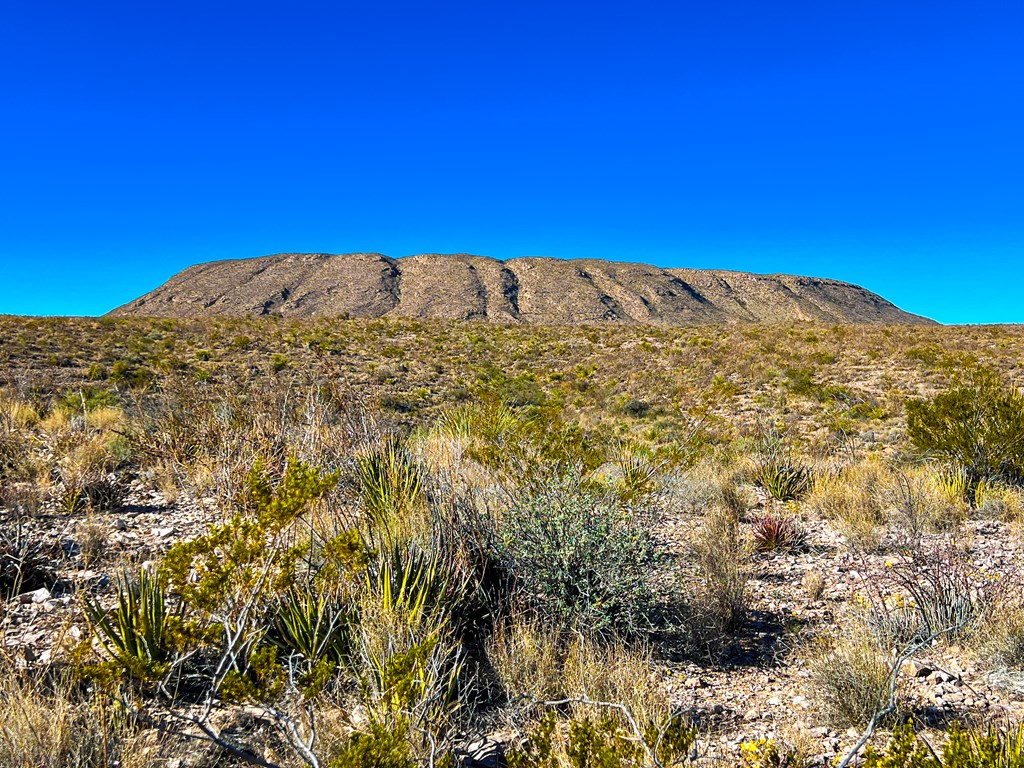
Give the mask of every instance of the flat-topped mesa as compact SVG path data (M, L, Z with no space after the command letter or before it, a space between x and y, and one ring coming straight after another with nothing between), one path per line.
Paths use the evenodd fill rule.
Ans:
M933 321L903 311L881 297L856 285L828 279L711 270L662 268L636 263L592 259L516 258L504 261L465 254L422 254L395 259L376 253L344 254L281 254L250 259L210 262L188 268L158 288L117 309L110 315L177 317L276 315L291 317L377 317L388 316L537 324L617 323L671 325L807 321L827 323L929 323Z

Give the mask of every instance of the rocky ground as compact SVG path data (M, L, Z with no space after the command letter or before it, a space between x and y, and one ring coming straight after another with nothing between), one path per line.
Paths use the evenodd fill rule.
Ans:
M677 706L692 713L701 729L703 750L710 757L736 757L742 743L767 738L798 745L825 764L846 752L859 735L858 731L829 728L818 712L804 651L813 637L843 628L858 597L882 583L898 549L898 540L885 540L877 552L853 552L840 529L804 510L801 520L807 539L797 551L756 553L748 586L749 618L724 647L706 656L655 651L659 674ZM214 517L214 499L169 503L161 494L135 485L128 504L117 512L67 516L52 511L16 520L10 509L2 514L0 525L38 544L57 576L54 586L26 589L3 606L1 647L23 667L36 670L56 660L90 633L81 609L83 594L111 598L115 580L126 564L140 564L156 558L175 541L197 535ZM967 649L939 643L920 652L904 668L906 702L917 723L940 727L955 721L981 722L1024 718L1024 680L994 673ZM1024 564L1024 541L1015 525L988 519L969 519L955 536L977 570L1012 578ZM685 554L697 519L684 514L669 515L664 530L677 552ZM762 497L748 515L751 519L768 505ZM934 540L949 541L949 534L934 534Z

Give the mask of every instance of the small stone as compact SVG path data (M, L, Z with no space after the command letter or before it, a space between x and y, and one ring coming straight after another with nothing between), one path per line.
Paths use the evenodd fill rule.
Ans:
M684 685L689 688L694 688L694 689L707 687L707 683L702 679L698 677L692 677L685 680Z
M173 527L156 527L158 528L153 528L151 532L154 537L159 538L166 538L174 534L175 530Z
M123 532L127 530L128 526L125 520L121 518L118 518L112 521L111 526L114 530Z
M925 678L932 674L934 670L925 664L914 661L910 661L907 666L908 671L911 676L917 678Z

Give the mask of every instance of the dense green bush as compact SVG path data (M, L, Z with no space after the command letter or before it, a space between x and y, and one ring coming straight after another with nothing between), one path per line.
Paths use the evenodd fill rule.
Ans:
M1024 480L1024 396L1014 387L1007 385L995 372L978 367L966 372L945 391L928 400L912 400L907 403L909 437L918 450L941 458L966 475L965 501L971 502L981 481L998 478L1015 484Z
M908 726L897 729L886 749L881 752L869 747L864 756L864 768L1024 768L1024 725L1020 724L1014 727L1000 728L991 724L985 731L952 730L944 746L938 751L922 739L916 737L913 730Z
M624 727L623 718L610 714L595 720L588 717L575 717L567 723L567 733L563 733L555 714L549 711L539 722L521 747L513 750L507 756L509 768L558 768L567 763L575 768L595 767L606 768L649 768L679 765L692 760L694 756L692 749L696 742L697 730L684 718L671 716L663 724L649 723L642 727L642 733L634 732L633 727Z
M506 569L521 586L523 596L539 613L566 628L597 632L612 630L632 635L648 625L654 600L648 579L659 558L647 518L620 504L615 496L582 482L577 473L557 476L521 499L516 500L501 521L500 548Z

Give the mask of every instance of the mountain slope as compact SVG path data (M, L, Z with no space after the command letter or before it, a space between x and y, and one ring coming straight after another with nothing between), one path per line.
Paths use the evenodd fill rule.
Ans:
M157 289L113 311L111 315L175 317L278 314L286 316L414 317L544 324L612 322L681 325L711 323L807 321L869 323L931 323L927 319L906 313L881 297L855 285L827 279L695 269L663 269L638 263L525 257L502 261L482 256L425 254L394 259L377 253L346 254L281 254L259 258L205 263L188 268Z

